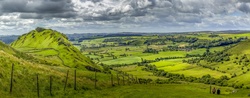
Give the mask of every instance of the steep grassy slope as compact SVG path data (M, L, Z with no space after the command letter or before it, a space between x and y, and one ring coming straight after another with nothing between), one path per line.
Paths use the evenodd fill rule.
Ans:
M219 73L223 73L225 76L225 74L230 77L230 78L227 83L228 85L236 88L250 88L250 77L249 79L250 73L250 40L246 40L235 45L233 47L223 53L230 55L228 60L220 61L221 62L212 61L214 62L209 62L205 60L201 60L200 63L201 64L210 67L210 69L215 69L212 71L217 71L217 73L213 72L208 73L212 75L212 74L219 75ZM218 54L220 55L216 55L215 58L220 57L224 54ZM192 71L190 72L194 72L196 71ZM211 58L213 58L212 56ZM203 73L205 73L204 71Z
M11 42L11 46L19 50L35 56L41 59L43 59L49 62L53 63L53 65L61 65L78 68L80 67L89 66L95 66L95 65L91 60L80 53L81 52L70 43L65 35L61 33L54 30L48 29L38 28L35 30L33 30L28 33L21 36L15 41L12 44Z
M77 81L77 89L75 92L73 89L74 79L74 75L73 73L75 69L74 68L70 68L57 66L52 66L41 64L39 64L33 61L37 59L24 53L18 51L0 42L0 93L1 97L8 98L8 97L15 98L25 97L26 98L33 98L37 96L36 79L37 73L39 76L40 97L49 97L51 96L49 92L50 84L50 77L52 77L52 96L57 97L65 97L75 95L76 92L79 96L84 92L84 91L93 89L94 87L94 72L81 70L77 70L76 83ZM101 73L97 73L98 81L97 85L99 89L100 88L108 86L109 81L109 75ZM11 74L12 64L14 64L14 68L13 89L12 94L9 93L10 89L10 78ZM69 70L69 76L67 85L65 93L64 90L65 78L67 70ZM42 62L38 60L39 61L36 62Z
M250 57L250 40L249 40L242 42L238 44L234 47L227 51L229 53L233 55L230 57L232 62L231 64L235 65L231 68L237 68L241 70L235 70L235 71L240 72L242 73L236 75L238 76L229 80L231 84L232 85L236 85L236 87L240 87L247 88L245 87L249 88L250 86L250 77L249 79L250 73L249 71L250 67L249 61Z
M248 41L244 41L238 44L234 47L228 51L230 53L236 55L240 55L245 54L250 55L250 40L246 40Z
M6 53L7 53L16 57L20 59L36 63L45 64L46 64L46 61L44 60L38 59L32 56L22 52L18 51L11 47L7 45L0 41L0 50L5 52Z

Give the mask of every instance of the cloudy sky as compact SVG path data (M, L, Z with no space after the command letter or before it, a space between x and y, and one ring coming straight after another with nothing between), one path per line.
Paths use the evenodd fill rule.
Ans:
M0 0L0 35L23 34L37 27L43 27L55 29L63 33L80 33L103 32L172 32L191 31L214 30L250 30L250 0Z

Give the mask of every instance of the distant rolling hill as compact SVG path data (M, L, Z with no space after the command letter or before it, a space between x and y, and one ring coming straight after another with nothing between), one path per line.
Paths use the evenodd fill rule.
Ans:
M48 61L46 62L54 63L51 65L57 66L62 65L70 67L79 68L85 68L92 69L93 67L97 67L90 59L83 55L81 53L78 49L73 46L65 35L57 31L50 29L48 29L40 28L39 27L34 30L33 30L28 33L21 36L15 41L11 44L12 47L19 50L32 55L36 57Z
M0 40L7 44L9 44L16 40L19 36L17 35L0 35Z

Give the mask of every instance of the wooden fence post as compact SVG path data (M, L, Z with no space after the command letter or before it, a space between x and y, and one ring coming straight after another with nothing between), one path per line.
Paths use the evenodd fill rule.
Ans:
M113 81L113 74L111 72L111 86L114 86Z
M11 74L10 87L10 94L12 94L13 82L13 74L14 68L14 64L12 64Z
M209 91L211 95L211 88L212 88L210 84L210 91Z
M119 76L117 72L117 81L118 85L120 85L119 82Z
M74 83L74 90L78 89L77 88L76 83L76 70L75 70Z
M134 78L132 74L131 76L132 82L133 83L135 84Z
M123 85L125 85L124 74L123 74L122 78L123 76Z
M64 92L66 89L68 79L69 69L67 72L66 79L64 87Z
M52 76L50 76L50 94L52 97Z
M135 81L137 85L138 83L138 78L136 76Z
M37 92L38 98L40 96L39 89L39 75L37 73L36 77L37 79Z
M129 86L130 84L130 79L129 74L127 75L128 79L127 79Z
M95 90L96 88L96 84L97 80L96 75L96 70L95 73Z

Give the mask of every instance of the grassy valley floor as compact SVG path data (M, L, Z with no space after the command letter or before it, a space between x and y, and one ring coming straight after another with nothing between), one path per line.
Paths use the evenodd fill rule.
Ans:
M242 89L238 90L229 87L225 87L211 86L214 87L219 88L221 89L221 93L220 95L214 94L210 94L209 92L210 87L209 85L201 84L189 83L191 84L156 84L158 85L152 84L144 85L134 84L136 85L119 86L102 90L96 90L88 91L84 93L84 97L91 98L248 98L248 93L249 95L250 91ZM235 94L231 92L236 91Z

